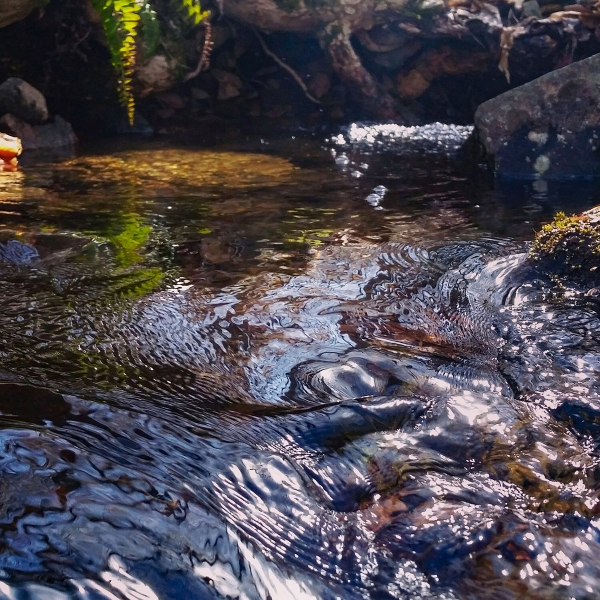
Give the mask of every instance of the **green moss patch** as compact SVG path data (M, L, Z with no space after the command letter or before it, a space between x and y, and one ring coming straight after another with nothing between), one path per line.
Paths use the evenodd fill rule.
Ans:
M545 225L535 238L530 251L531 260L550 273L567 276L580 283L592 282L600 278L600 272L598 268L600 264L600 209L593 209L581 215L567 216L564 212L559 212L551 223Z

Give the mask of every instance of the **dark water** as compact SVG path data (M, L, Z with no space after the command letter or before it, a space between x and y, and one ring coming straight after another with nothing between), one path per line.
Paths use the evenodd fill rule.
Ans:
M91 150L63 164L33 165L0 178L0 598L13 600L322 599L529 599L596 598L600 589L599 468L600 418L600 321L597 296L554 286L526 265L527 240L557 209L581 210L598 202L597 187L504 183L491 190L484 179L438 151L450 149L462 132L430 129L381 138L381 131L355 130L329 141L303 137L249 141L209 149L149 142Z

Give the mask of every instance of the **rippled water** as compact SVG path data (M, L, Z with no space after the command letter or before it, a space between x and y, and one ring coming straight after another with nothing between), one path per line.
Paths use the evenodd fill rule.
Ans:
M597 296L548 282L527 264L527 239L556 209L580 210L597 202L596 188L513 183L490 189L484 177L463 169L457 156L446 156L468 132L456 128L407 130L355 126L326 141L308 137L249 140L211 149L152 142L91 149L64 163L25 166L20 173L0 173L0 597L12 600L301 599L529 599L596 598L600 583L599 472L600 414L600 322Z

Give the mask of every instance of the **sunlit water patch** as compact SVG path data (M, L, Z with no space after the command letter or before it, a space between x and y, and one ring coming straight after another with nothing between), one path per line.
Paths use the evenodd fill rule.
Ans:
M473 130L472 126L461 126L438 123L429 124L422 126L404 126L393 124L370 124L354 123L329 140L337 147L368 152L385 151L401 154L408 154L416 152L435 153L452 153L460 150Z

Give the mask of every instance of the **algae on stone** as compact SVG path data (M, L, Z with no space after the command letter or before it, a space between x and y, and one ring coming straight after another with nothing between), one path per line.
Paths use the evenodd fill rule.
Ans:
M535 238L530 251L531 260L545 271L551 274L567 276L576 283L590 283L599 278L600 254L600 207L585 212L580 215L567 216L564 212L559 212L551 223L545 225Z

